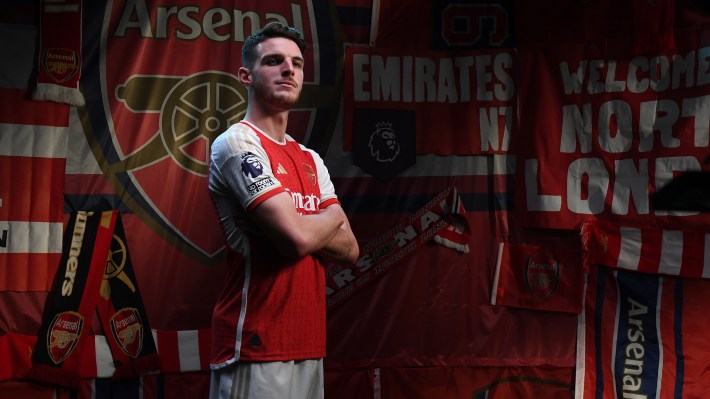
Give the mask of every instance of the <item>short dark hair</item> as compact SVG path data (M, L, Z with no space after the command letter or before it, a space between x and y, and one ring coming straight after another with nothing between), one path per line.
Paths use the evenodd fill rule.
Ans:
M258 44L268 39L280 37L289 39L296 43L302 53L305 53L306 47L306 43L300 31L292 27L276 22L270 22L261 29L247 38L244 42L242 49L242 62L245 67L250 68L255 61L256 56L255 49Z

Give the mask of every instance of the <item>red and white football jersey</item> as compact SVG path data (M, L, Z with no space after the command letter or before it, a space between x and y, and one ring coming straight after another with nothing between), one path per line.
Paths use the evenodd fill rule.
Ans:
M275 361L320 358L325 357L325 282L324 269L315 257L309 256L295 261L282 255L247 215L260 203L274 195L285 191L290 194L299 214L316 214L321 209L338 202L327 170L318 154L297 143L288 134L283 142L277 142L248 122L243 121L232 126L215 140L212 146L209 186L225 232L228 245L228 278L214 310L212 327L213 333L212 368L216 369L238 361Z

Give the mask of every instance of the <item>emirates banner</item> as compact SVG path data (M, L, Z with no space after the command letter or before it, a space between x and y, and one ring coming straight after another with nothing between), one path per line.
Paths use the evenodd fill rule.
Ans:
M514 79L516 75L513 52L509 50L498 50L455 52L391 49L352 46L347 49L344 88L345 107L343 139L345 150L353 149L356 159L359 151L384 167L409 153L450 155L501 154L507 153L517 111Z
M691 212L671 212L652 207L652 194L683 172L707 169L706 160L710 143L710 72L708 68L709 47L685 40L678 50L635 55L616 50L610 45L603 49L582 44L521 51L521 132L514 138L519 155L516 209L521 211L522 221L526 226L571 229L590 216L642 227L663 223L667 226L690 228L707 225L708 218Z

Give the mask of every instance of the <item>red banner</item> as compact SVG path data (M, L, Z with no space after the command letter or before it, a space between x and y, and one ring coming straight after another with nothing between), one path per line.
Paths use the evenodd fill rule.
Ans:
M469 1L441 0L433 2L424 0L415 0L404 2L393 0L381 0L373 2L373 17L371 45L383 48L406 48L452 50L464 50L490 48L512 48L514 44L514 0Z
M487 367L483 368L469 367L447 368L421 367L419 368L402 368L380 369L374 398L413 399L443 398L450 399L499 399L524 398L569 399L572 395L573 387L571 383L573 368L561 368Z
M555 311L577 313L582 312L582 306L584 282L584 268L580 248L567 248L545 247L537 245L500 243L498 249L498 255L494 280L492 289L491 304L543 311Z
M519 176L516 194L516 207L525 226L573 229L590 216L642 227L662 225L688 229L707 225L709 217L690 212L672 212L654 209L650 200L653 193L683 171L709 169L705 162L710 142L710 97L707 93L710 82L706 59L710 49L699 43L685 42L682 50L632 56L610 46L602 50L591 45L571 45L542 50L521 51L521 125L527 128L514 138L519 155L517 167ZM544 93L544 102L538 99Z
M347 49L346 56L345 83L344 148L369 152L374 158L376 150L387 151L379 146L372 135L385 124L390 128L399 142L405 141L404 135L411 135L414 144L410 151L420 154L500 154L508 151L517 111L514 78L517 73L512 50L493 50L474 52L442 52L419 50L386 49L354 46Z

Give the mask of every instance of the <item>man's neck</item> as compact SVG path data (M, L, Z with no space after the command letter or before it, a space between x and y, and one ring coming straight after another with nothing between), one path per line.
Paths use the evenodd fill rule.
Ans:
M280 142L284 141L286 128L288 120L288 111L284 111L273 113L260 112L255 108L251 108L249 107L245 116L244 119L257 127L266 134L276 141Z

